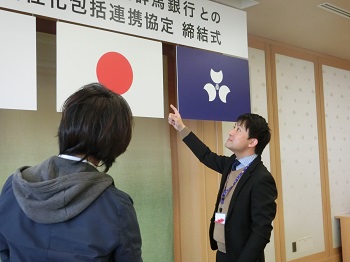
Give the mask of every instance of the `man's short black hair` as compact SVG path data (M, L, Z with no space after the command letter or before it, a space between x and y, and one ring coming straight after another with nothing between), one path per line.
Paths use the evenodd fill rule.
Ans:
M255 149L255 153L259 155L261 155L263 151L266 146L270 141L271 136L271 132L267 122L266 121L262 116L256 114L248 113L247 114L243 114L238 117L236 122L245 127L245 128L248 132L249 138L255 138L259 141Z

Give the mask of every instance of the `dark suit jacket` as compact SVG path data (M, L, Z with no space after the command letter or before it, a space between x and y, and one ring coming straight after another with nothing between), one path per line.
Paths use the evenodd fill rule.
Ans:
M258 156L249 166L239 181L233 193L226 218L225 227L225 232L226 252L232 262L251 262L264 261L264 248L270 239L272 228L272 223L276 214L276 206L277 190L275 181L271 174L262 163L261 156ZM230 157L220 156L210 150L192 131L190 134L183 139L184 142L202 163L208 167L222 174L221 182L213 215L210 226L209 232L211 247L213 250L217 250L217 243L213 238L215 212L218 208L222 192L227 176L231 170L232 163L236 158L235 154Z

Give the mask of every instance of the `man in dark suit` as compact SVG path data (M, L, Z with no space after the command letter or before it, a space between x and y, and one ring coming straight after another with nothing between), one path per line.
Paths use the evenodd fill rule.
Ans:
M218 155L210 150L198 137L185 126L177 109L171 104L174 113L169 114L168 121L182 136L183 141L200 161L208 167L222 174L221 181L214 212L211 222L209 232L211 248L217 251L216 262L264 262L264 248L270 240L272 224L276 214L276 208L277 190L274 178L264 165L261 159L261 155L271 136L270 129L264 118L256 114L244 114L238 117L236 126L230 131L225 146L234 153L230 157Z

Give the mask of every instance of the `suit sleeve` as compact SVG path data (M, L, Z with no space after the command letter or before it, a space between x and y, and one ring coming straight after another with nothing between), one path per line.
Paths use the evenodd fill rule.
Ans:
M198 159L201 162L208 167L222 174L224 170L225 166L229 160L229 157L224 156L220 156L210 150L210 148L205 145L193 132L190 132L187 136L183 138L183 141L189 148Z

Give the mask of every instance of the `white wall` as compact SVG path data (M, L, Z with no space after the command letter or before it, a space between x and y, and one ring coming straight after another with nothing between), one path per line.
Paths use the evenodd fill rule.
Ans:
M312 62L277 54L276 59L277 96L278 104L278 116L280 140L281 173L282 181L284 215L286 250L288 260L293 259L320 252L325 250L323 224L321 186L320 181L320 167L318 137L317 114L315 90L315 80L314 63ZM292 242L296 242L297 248L296 252L292 252ZM304 245L305 238L308 242L308 246Z
M350 129L350 71L329 66L323 65L323 84L325 108L326 114L325 118L328 160L328 167L330 194L331 212L333 239L333 247L338 247L341 245L340 240L339 220L333 217L350 212L350 177L349 173L350 155L349 139Z
M350 149L347 136L350 132L350 71L339 68L323 65L321 74L316 73L318 60L306 55L304 59L299 56L280 54L278 50L270 57L266 57L264 49L249 48L249 56L251 95L251 109L253 113L257 113L268 119L268 105L266 73L272 75L274 87L271 94L276 99L268 98L273 102L274 120L278 125L277 130L272 127L272 132L278 133L278 139L275 143L279 154L276 156L281 172L273 175L281 181L281 187L279 191L283 213L281 217L283 227L280 234L284 239L285 259L288 261L322 253L326 254L327 220L330 216L332 226L329 230L332 237L332 248L337 248L341 246L339 221L334 216L350 212L350 177L347 172L350 161ZM271 242L265 249L267 261L277 261L275 254L280 253L274 246L276 239L272 237ZM234 123L223 122L222 129L224 143ZM262 156L265 165L270 169L270 146L264 152ZM266 72L265 61L274 58L272 71ZM322 163L322 151L328 155L328 163ZM321 133L326 133L326 143L322 143ZM297 250L293 253L292 242L296 243ZM224 154L231 155L230 151L224 148ZM330 202L330 215L326 205ZM320 168L324 166L328 167L328 171Z
M251 112L258 114L264 117L268 121L267 99L266 80L265 59L265 55L264 51L257 49L253 48L249 48L249 60L250 80L250 84ZM274 244L275 241L274 236L274 232L272 231L270 242L265 249L265 260L271 262L275 262L275 249ZM228 132L233 128L234 122L222 122L222 131L223 143L224 145L228 136ZM264 149L262 156L262 160L265 166L270 170L270 150L269 145ZM224 154L230 156L232 152L223 146L224 150Z

